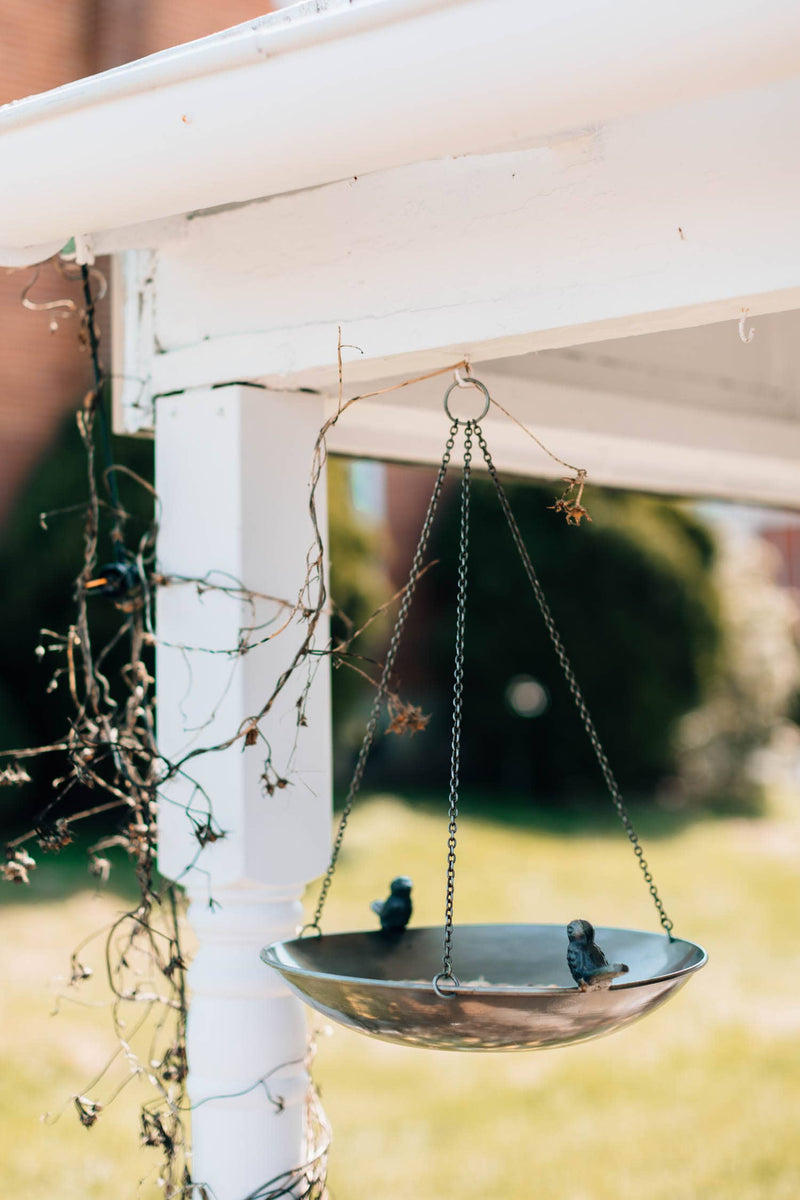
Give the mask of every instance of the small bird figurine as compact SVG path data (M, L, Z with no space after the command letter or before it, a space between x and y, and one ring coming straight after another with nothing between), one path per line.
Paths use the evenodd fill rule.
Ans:
M621 963L609 964L602 950L594 941L594 928L588 921L579 919L571 922L567 927L569 942L567 953L567 963L573 977L581 991L595 989L608 988L612 980L629 971L628 966Z
M393 879L390 885L390 894L385 901L372 901L371 909L380 919L381 927L384 931L395 932L402 932L406 927L412 915L411 891L413 886L412 880L404 875Z

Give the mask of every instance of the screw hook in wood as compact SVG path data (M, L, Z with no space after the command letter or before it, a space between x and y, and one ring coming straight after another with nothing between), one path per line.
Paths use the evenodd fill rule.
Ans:
M749 313L749 308L742 311L742 315L738 323L738 332L740 340L744 344L748 344L752 342L755 336L756 332L755 328L751 325L746 329L746 324Z

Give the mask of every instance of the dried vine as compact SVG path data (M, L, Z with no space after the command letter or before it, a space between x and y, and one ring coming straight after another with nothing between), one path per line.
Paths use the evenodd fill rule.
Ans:
M80 282L83 304L68 300L36 304L27 297L40 271L23 291L23 303L32 310L79 316L80 340L91 358L93 383L76 417L86 463L86 499L83 505L83 554L75 580L73 620L66 631L43 630L37 656L55 661L48 690L67 688L72 713L62 738L48 745L1 752L0 786L18 786L30 781L25 761L55 755L62 767L53 784L54 794L31 829L8 844L0 873L10 883L27 884L37 863L32 850L56 852L71 844L76 823L116 809L122 814L119 828L89 848L89 872L104 885L112 867L106 851L121 846L132 862L138 889L138 901L109 927L84 940L71 955L68 989L78 989L92 974L81 958L90 942L102 938L117 1049L101 1071L71 1102L83 1127L93 1127L109 1103L134 1079L146 1078L153 1092L140 1111L140 1144L161 1151L159 1182L167 1199L197 1191L204 1200L214 1198L209 1185L191 1178L187 1117L193 1110L186 1093L187 956L182 941L181 894L177 883L160 881L156 871L158 802L163 787L178 775L188 779L192 759L224 750L239 742L264 754L263 785L267 793L290 785L283 768L276 767L262 724L284 689L306 669L296 706L298 730L307 723L305 709L314 667L322 655L374 682L381 666L359 655L354 645L380 614L403 596L403 588L357 629L342 613L346 636L319 644L321 623L334 611L325 586L324 547L316 499L327 459L327 436L351 405L466 366L461 362L344 401L341 334L338 347L339 403L320 431L312 455L309 508L312 535L303 582L295 599L262 596L235 579L165 577L157 568L158 498L147 482L113 461L104 398L105 384L93 281L104 291L105 282L97 271L56 260L62 276ZM236 660L284 632L293 623L303 623L305 635L261 705L224 740L194 748L172 762L163 757L156 740L153 658L157 640L153 618L154 589L177 586L218 591L251 608L252 622L241 627L237 645L215 651ZM277 1200L281 1196L323 1200L329 1132L313 1086L308 1094L306 1161L252 1193L246 1200ZM128 543L129 515L120 500L118 478L123 475L150 494L154 517L133 547ZM215 818L211 799L193 779L205 809L185 808L197 846L188 872L208 845L227 836ZM428 716L391 690L387 693L388 733L411 734L426 727ZM580 504L586 472L575 468L576 476L555 506L576 524L586 513ZM94 607L103 597L119 615L114 634L102 646L96 646ZM268 627L256 621L256 601L271 600L280 615ZM101 566L99 552L102 532L109 534L114 561ZM84 790L93 798L79 813L68 806ZM115 656L123 660L120 669L110 669ZM113 1072L121 1070L122 1079L112 1083Z

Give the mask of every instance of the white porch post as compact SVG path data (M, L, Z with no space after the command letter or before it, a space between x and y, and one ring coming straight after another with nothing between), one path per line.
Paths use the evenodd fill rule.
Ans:
M268 794L261 780L267 748L264 742L245 748L241 739L227 750L193 758L167 788L160 815L160 868L186 887L191 901L190 918L200 944L189 974L191 1001L188 1036L189 1090L192 1103L193 1177L211 1187L216 1200L240 1200L275 1175L302 1162L305 1028L302 1007L258 958L261 946L294 933L301 918L300 899L305 883L323 871L329 851L331 777L328 661L316 658L303 729L298 727L296 706L305 678L293 678L262 725L276 773L289 784ZM197 578L228 588L238 585L294 603L303 583L312 531L308 510L310 455L323 417L321 401L235 385L217 389L198 389L157 401L156 478L163 511L158 563L164 575ZM297 619L273 641L236 657L242 629L285 618L285 610L261 600L252 609L235 595L177 582L160 590L158 609L158 722L161 751L173 762L194 748L225 741L262 705L305 634L305 626ZM207 820L208 803L225 837L201 850L186 806L201 826ZM319 488L319 518L326 536L324 477ZM278 1106L259 1082L269 1074L268 1087ZM258 641L274 625L252 635Z

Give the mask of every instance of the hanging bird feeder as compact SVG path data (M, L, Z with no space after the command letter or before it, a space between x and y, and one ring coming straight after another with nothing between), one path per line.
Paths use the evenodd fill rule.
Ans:
M267 947L261 956L306 1003L329 1018L358 1031L390 1041L449 1050L513 1050L562 1046L608 1033L647 1014L675 993L708 958L695 943L676 938L611 768L498 475L480 424L491 406L488 389L470 375L450 385L443 401L451 426L409 574L312 921L297 938ZM610 796L632 846L662 926L662 933L610 928L593 929L587 920L575 920L563 925L454 925L455 874L459 795L472 451L477 442L552 644L593 749ZM405 928L411 912L409 879L395 879L388 901L373 906L381 919L381 930L323 935L320 923L348 824L389 691L389 683L459 429L463 440L445 907L444 927ZM469 384L478 390L485 404L478 418L454 418L449 403L453 388Z

